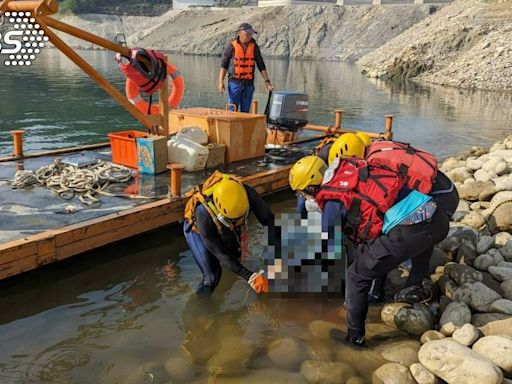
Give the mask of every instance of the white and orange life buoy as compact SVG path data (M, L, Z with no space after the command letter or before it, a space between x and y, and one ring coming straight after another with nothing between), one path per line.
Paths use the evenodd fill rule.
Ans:
M169 62L167 64L167 74L173 85L171 93L168 99L168 105L175 110L179 105L184 95L184 80L182 75L178 69ZM141 96L138 85L128 77L126 79L125 92L128 99L138 110L147 115L149 103ZM153 104L150 108L150 114L155 115L159 114L159 104Z

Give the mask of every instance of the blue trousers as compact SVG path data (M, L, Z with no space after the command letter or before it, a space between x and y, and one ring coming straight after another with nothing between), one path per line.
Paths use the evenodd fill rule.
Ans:
M198 293L212 293L220 282L222 271L221 265L218 259L208 250L204 244L201 236L199 233L192 231L187 232L189 225L186 220L184 223L184 235L188 245L192 252L194 258L201 271L203 278L198 288Z
M228 85L229 103L237 105L237 111L242 112L249 112L255 88L253 84L242 81L243 82L237 83L229 80ZM233 110L233 107L229 106L230 110Z

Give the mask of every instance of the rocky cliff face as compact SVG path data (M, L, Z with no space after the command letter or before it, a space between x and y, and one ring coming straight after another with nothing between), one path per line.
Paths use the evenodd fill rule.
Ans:
M457 0L430 17L418 23L405 32L364 57L359 62L364 73L371 77L377 77L387 79L399 79L414 78L422 81L465 88L473 88L512 91L512 1L493 2L478 0Z
M63 21L105 37L113 39L116 33L125 33L131 46L140 46L171 51L175 53L202 55L220 55L226 43L235 36L235 30L240 23L246 21L252 24L258 31L257 40L265 56L269 57L353 61L372 51L437 10L439 6L427 5L389 5L380 7L364 6L308 5L298 6L288 7L248 8L227 8L218 10L204 9L195 9L179 11L174 10L156 18L132 16L122 17L107 15L94 15L88 14L64 17ZM90 48L90 45L65 37L75 47Z

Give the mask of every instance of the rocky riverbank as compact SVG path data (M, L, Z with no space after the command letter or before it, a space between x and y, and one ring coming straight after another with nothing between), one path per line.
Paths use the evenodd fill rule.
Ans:
M425 82L464 88L512 91L512 1L457 0L435 14L423 20L363 58L358 62L367 76L387 79L415 79Z

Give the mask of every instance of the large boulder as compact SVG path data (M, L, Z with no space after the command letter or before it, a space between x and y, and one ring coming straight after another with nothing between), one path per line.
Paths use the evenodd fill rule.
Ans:
M251 354L251 350L248 341L237 335L233 335L225 338L221 341L220 347L216 354L209 359L207 363L208 370L212 375L237 376L244 372L247 363Z
M440 331L443 335L447 336L451 336L457 328L461 327L465 324L471 322L471 312L467 305L463 302L451 302L446 308L442 314L439 323Z
M394 319L397 329L403 330L407 332L418 336L422 334L426 331L434 328L434 317L427 306L421 303L415 303L412 308L403 308L398 311L395 316Z
M422 365L419 363L415 363L410 366L410 370L414 378L418 384L439 384L440 382L439 378L438 378L430 372Z
M483 234L478 241L477 246L477 251L480 255L485 253L495 245L495 238L491 236L484 235Z
M474 326L479 327L481 327L489 323L501 320L507 319L511 316L500 313L476 313L472 315L471 322Z
M501 299L501 296L499 294L482 283L477 281L473 283L466 283L458 288L454 295L454 301L458 301L466 303L470 308L476 311L483 312L488 312L489 306L495 301Z
M346 382L350 377L356 376L356 372L352 367L345 363L339 362L325 362L313 360L306 360L301 365L300 372L311 384L337 384L341 382Z
M512 268L500 266L490 266L488 270L496 279L502 282L508 280L512 280Z
M490 361L482 358L480 354L450 339L444 339L436 341L431 341L423 345L420 350L418 356L421 364L429 371L438 377L449 383L482 384L501 384L503 379L503 375L500 369Z
M489 311L497 313L501 313L507 315L512 316L512 301L507 299L499 299L491 304L489 308Z
M469 323L464 325L458 329L454 331L452 336L453 340L465 346L469 347L475 343L479 338L481 334L477 327Z
M507 299L512 300L512 280L509 280L502 282L500 286L503 297L505 297Z
M397 384L415 384L415 381L409 369L409 368L397 363L386 363L380 367L373 373L372 380L372 384L386 384L390 383Z
M477 341L473 346L473 350L483 356L490 360L499 367L509 374L512 374L512 338L505 336L486 336Z
M494 258L490 255L486 254L482 254L476 258L473 264L475 268L481 271L487 271L490 266L495 266L495 262Z
M466 283L478 282L482 281L483 277L481 273L475 269L467 265L461 264L451 263L445 266L445 273L454 281L460 286ZM460 250L464 247L462 246L458 249Z
M508 317L508 318L500 320L493 321L486 324L479 328L485 336L494 335L504 335L512 337L512 317Z
M330 340L330 330L335 329L342 330L337 323L320 320L313 320L308 325L308 329L310 333L314 338L322 340Z
M473 183L461 185L458 189L459 194L460 198L470 201L475 201L480 200L480 196L483 194L488 195L495 192L495 184L491 180L483 182L481 181L477 181Z
M413 364L418 362L417 354L421 346L420 342L413 340L409 340L405 341L400 341L384 344L379 346L376 351L381 353L381 356L386 360L390 362L395 362L403 365L409 367Z

